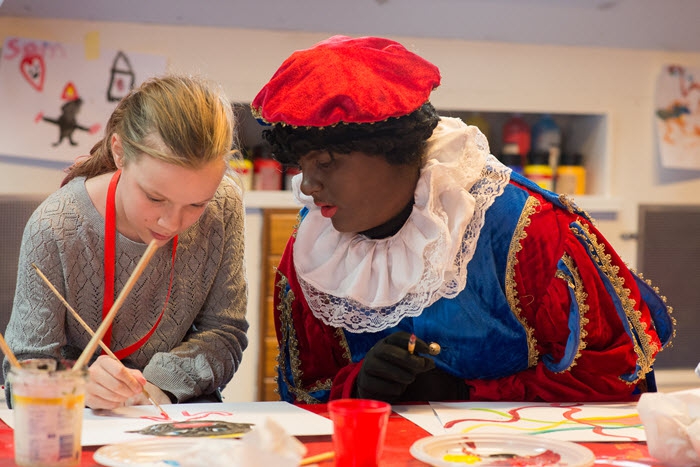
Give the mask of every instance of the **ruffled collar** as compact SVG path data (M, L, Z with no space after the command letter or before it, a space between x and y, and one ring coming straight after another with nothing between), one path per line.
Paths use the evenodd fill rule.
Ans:
M404 225L395 236L381 239L371 239L363 235L337 232L329 219L323 217L311 198L300 192L301 174L295 177L293 187L296 198L310 210L297 230L293 258L300 285L314 315L326 324L353 332L375 332L394 326L403 318L419 315L423 309L443 297L452 298L463 290L466 284L468 263L473 256L487 209L502 192L509 180L510 170L490 155L486 138L475 126L468 126L458 119L443 117L427 143L426 160L416 187L413 211Z

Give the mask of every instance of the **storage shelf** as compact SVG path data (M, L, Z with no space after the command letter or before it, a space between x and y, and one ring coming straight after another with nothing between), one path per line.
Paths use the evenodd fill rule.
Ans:
M265 209L270 208L295 208L300 209L301 205L295 199L291 191L287 190L252 190L245 193L244 197L244 201L246 209L253 208Z
M301 208L289 190L261 190L257 191L253 190L246 193L244 201L246 209L291 208ZM572 196L577 205L582 209L591 214L598 213L615 213L619 211L621 207L621 200L618 198L613 198L605 196L589 195Z

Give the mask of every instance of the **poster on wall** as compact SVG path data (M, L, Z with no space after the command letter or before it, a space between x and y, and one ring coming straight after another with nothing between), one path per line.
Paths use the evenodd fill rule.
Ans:
M93 145L103 137L104 126L119 100L133 88L149 77L164 74L166 67L166 57L105 49L89 52L86 44L76 45L14 37L8 37L0 52L0 148L0 155L18 160L57 162L69 165L78 157L88 154Z
M657 135L662 166L668 168L700 170L700 68L690 68L678 65L669 65L664 67L657 81L655 104L655 116Z

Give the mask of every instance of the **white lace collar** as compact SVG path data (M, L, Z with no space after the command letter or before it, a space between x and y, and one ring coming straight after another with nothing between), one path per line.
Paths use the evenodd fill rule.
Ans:
M442 297L454 297L466 287L467 265L473 256L487 209L508 183L511 171L490 155L486 138L475 126L468 126L458 119L442 117L428 142L426 161L415 191L415 205L407 221L398 233L389 238L372 239L360 234L341 233L335 230L330 220L323 217L311 198L300 193L301 174L295 177L293 185L295 197L310 210L298 229L293 258L300 284L313 314L327 324L354 332L376 332L395 325L403 318L419 315L423 309Z

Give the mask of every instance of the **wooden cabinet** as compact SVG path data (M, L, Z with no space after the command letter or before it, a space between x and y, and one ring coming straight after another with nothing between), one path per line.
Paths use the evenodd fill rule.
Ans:
M276 373L278 349L273 318L274 306L274 284L276 268L289 238L297 221L298 209L263 209L262 253L261 258L262 268L261 281L260 319L261 339L259 365L258 400L265 401L279 400L279 396L276 392L277 385L275 379Z

